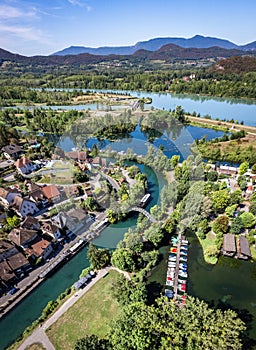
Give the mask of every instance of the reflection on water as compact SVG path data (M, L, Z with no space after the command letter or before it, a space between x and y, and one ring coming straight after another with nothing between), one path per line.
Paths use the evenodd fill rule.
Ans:
M240 310L247 310L253 318L251 324L250 336L256 340L256 305L255 301L256 289L256 281L255 276L256 266L256 262L245 261L221 256L217 264L213 266L208 264L204 260L201 246L195 235L190 234L188 238L190 243L189 252L189 261L188 268L189 276L188 293L192 295L213 303L216 306L222 305L223 303Z

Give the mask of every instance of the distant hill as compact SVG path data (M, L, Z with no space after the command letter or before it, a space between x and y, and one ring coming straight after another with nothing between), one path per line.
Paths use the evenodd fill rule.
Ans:
M202 48L185 48L171 44L162 46L159 50L153 52L144 50L139 50L134 53L134 56L139 57L143 57L148 59L161 60L167 60L165 61L176 59L193 59L216 58L229 57L236 56L240 56L245 54L242 50L232 49L229 50L218 47Z
M242 49L246 51L256 51L256 41L253 42L246 45L241 46Z
M181 60L188 60L215 59L228 58L234 56L243 56L246 52L236 49L226 49L218 47L202 48L185 48L172 44L167 44L155 51L151 51L143 49L137 50L133 55L94 55L86 53L75 55L69 55L61 56L57 55L53 56L37 56L27 57L12 53L2 49L0 49L0 67L2 62L12 62L12 67L17 63L24 67L30 67L33 71L40 70L43 66L45 71L50 67L64 67L68 69L68 67L75 67L79 68L83 66L104 63L114 67L121 62L125 67L129 67L129 62L134 67L144 65L146 66L154 63L154 61L162 61L168 63L172 63ZM237 68L240 63L242 69L243 64L247 64L246 58L244 61L233 61L236 62L242 62L237 64ZM4 65L3 64L2 69L8 69L8 66ZM216 69L225 69L216 67Z
M252 50L256 50L256 42L247 45L239 46L227 40L211 37L206 37L199 35L197 35L189 39L183 38L168 37L164 38L157 38L151 39L147 41L143 41L139 42L134 45L130 46L110 47L102 47L94 48L79 46L73 46L64 49L53 54L54 55L74 55L82 53L87 53L97 55L108 55L112 54L121 55L131 55L137 51L142 50L155 51L165 45L172 44L177 45L184 48L207 48L216 46L227 49Z
M210 69L214 71L222 73L233 73L237 74L251 72L256 72L256 57L248 56L245 56L241 57L233 57L221 60Z

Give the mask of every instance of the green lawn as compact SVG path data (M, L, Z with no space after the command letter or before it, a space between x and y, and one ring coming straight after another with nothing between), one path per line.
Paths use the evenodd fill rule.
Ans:
M216 247L215 240L215 236L213 233L209 232L206 236L206 238L202 240L203 239L198 238L202 247L204 255L204 257L205 261L209 264L213 264L213 265L217 263L218 259L217 257L212 257L207 255L206 252L209 247Z
M76 340L86 335L94 334L103 338L109 329L109 325L112 320L119 311L119 305L112 297L110 290L112 284L119 274L117 271L110 271L110 273L100 280L82 297L61 317L47 331L47 333L56 350L69 350L74 348Z

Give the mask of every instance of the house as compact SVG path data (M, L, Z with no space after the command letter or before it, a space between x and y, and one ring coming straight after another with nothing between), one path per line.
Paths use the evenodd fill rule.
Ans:
M21 228L15 228L9 233L8 237L12 242L18 246L22 247L24 249L28 247L31 243L39 239L38 232L39 231L25 229Z
M0 264L0 272L2 288L5 289L6 289L15 284L17 280L17 278L15 274L9 265L6 261L1 261Z
M39 209L35 203L27 198L22 198L18 196L15 196L12 207L17 213L19 216L24 217L28 216L29 215L33 215L39 211Z
M66 193L67 198L76 197L79 195L79 191L77 187L78 186L66 186L64 189L65 195Z
M40 222L35 218L31 216L27 216L24 220L20 225L21 228L29 230L34 230L39 231L40 229Z
M56 185L50 185L42 187L42 190L49 203L55 203L59 201L60 199L60 193Z
M87 160L88 156L88 152L86 151L70 151L72 152L66 152L65 155L67 158L74 160L73 161L81 162L85 162Z
M229 175L230 175L234 176L238 174L239 168L223 165L220 165L220 166L217 170L220 174Z
M52 219L51 220L54 225L61 229L65 228L66 226L67 228L67 217L63 212L59 212L56 216L52 217Z
M26 251L31 257L36 258L41 258L45 260L47 259L49 255L53 252L53 248L51 242L47 241L49 240L42 239L37 242L31 245Z
M23 175L24 174L28 174L35 170L35 167L33 163L30 159L25 156L23 156L14 163L16 167L18 172Z
M239 236L238 240L237 238L237 242L238 258L240 259L249 260L247 259L251 258L251 254L250 250L249 243L246 237L242 236Z
M33 190L30 190L28 194L28 198L32 201L39 207L44 207L49 203L48 200L43 191L43 188L40 186L35 184L31 184L33 185L29 187Z
M56 239L57 241L60 237L61 239L61 233L58 226L57 226L53 224L49 221L45 221L41 223L41 229L43 233L48 235L52 238Z
M23 152L21 147L15 144L11 144L2 148L4 155L7 159L12 159L16 160Z
M23 254L19 252L19 253L14 255L6 260L7 263L18 278L22 278L24 275L24 273L31 269L31 266L28 260Z
M18 251L16 247L10 242L4 239L0 240L0 262L4 261L5 260L18 253Z
M21 196L21 193L16 189L12 189L8 188L7 190L3 188L0 188L0 202L7 208L8 208L13 204L15 196Z
M228 257L233 257L236 253L236 249L235 236L232 234L224 234L223 237L223 255L230 256Z

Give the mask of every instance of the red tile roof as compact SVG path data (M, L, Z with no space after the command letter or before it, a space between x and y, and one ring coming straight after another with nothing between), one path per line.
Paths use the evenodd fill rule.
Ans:
M15 166L18 168L22 168L31 163L31 160L25 156L22 157L15 162Z
M60 193L58 189L55 185L49 185L42 188L44 195L48 198L46 199L50 199L60 196Z

